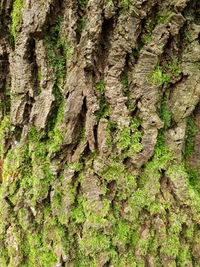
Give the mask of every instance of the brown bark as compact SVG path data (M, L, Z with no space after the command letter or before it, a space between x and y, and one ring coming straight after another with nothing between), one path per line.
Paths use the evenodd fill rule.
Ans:
M199 146L200 142L200 111L199 107L200 91L200 3L196 0L72 0L66 1L0 0L0 28L1 32L0 45L0 115L1 119L0 132L2 172L0 191L0 266L131 266L200 266L200 182L199 178L200 164Z

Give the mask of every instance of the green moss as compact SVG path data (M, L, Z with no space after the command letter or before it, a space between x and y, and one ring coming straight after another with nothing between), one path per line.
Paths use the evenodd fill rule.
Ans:
M21 201L18 193L19 187L23 192L24 188L26 193L24 196L33 208L36 209L39 202L41 206L43 200L47 198L51 182L54 177L50 168L50 161L48 155L49 148L48 143L50 139L46 139L47 137L43 134L38 132L35 128L31 128L29 132L29 140L28 144L20 144L9 151L4 162L4 182L1 188L2 189L7 191L9 195L9 201L15 205ZM54 254L56 242L62 242L60 240L62 229L56 225L54 225L54 234L53 247L50 248L46 238L52 233L52 229L43 231L42 227L39 232L35 229L36 224L30 221L30 211L22 206L14 220L20 225L20 229L23 229L27 234L27 228L30 232L34 228L34 234L27 236L27 240L24 240L24 246L21 246L18 252L25 257L24 259L23 266L33 266L37 265L44 266L50 266L57 263L57 256ZM41 225L46 219L45 211L41 209L37 217L37 221ZM13 262L12 256L15 252L12 247L8 247L8 254L11 259L10 263L12 266ZM54 138L50 140L54 143ZM40 232L45 234L41 236ZM68 247L64 245L64 241L63 240L63 246ZM15 231L20 234L20 231ZM59 120L59 115L57 119ZM9 187L7 186L9 182Z
M79 36L79 38L81 34L86 26L86 16L84 16L80 18L77 23L77 32Z
M197 126L195 124L194 120L192 118L188 118L187 122L186 135L185 152L185 156L186 158L191 156L194 151L195 142L195 138L197 131Z
M104 93L105 89L105 85L106 86L104 81L102 80L101 80L95 84L95 89L96 89L99 101L99 109L96 113L96 116L97 124L101 118L104 118L109 116L109 105L106 100Z
M98 82L95 84L95 86L96 90L100 93L103 93L105 89L105 85L106 86L104 81L102 80Z
M18 211L18 215L17 213L19 223L23 230L25 230L25 231L29 229L29 223L28 218L29 214L28 209L24 208L22 208Z
M27 262L29 266L33 266L40 265L46 267L50 266L56 263L57 262L57 258L55 254L50 250L46 247L44 247L44 246L41 233L35 233L33 234L28 234L27 237L26 248L25 246L27 257Z
M179 252L179 250L181 247L180 241L179 239L179 235L182 229L182 218L178 215L174 213L169 216L170 225L170 228L168 229L168 233L166 238L162 246L161 251L163 253L168 256L178 256Z
M83 234L83 236L79 241L80 250L87 256L89 255L94 257L97 253L108 250L110 246L110 240L109 236L107 236L101 233L91 231L87 231L87 232Z
M151 245L151 239L149 235L147 237L139 239L138 242L138 244L137 245L140 251L140 253L142 256L146 256L148 252L148 250Z
M5 267L7 267L9 263L9 258L8 253L1 243L1 240L0 242L1 246L0 255L0 266Z
M83 163L79 162L76 162L68 164L67 168L68 167L71 167L69 168L77 172L81 171L83 168Z
M47 267L52 266L52 265L57 263L57 259L56 255L52 252L47 250L48 251L46 251L42 253L40 263L41 261L41 266Z
M164 132L160 131L154 153L154 155L150 162L146 163L143 171L140 175L138 181L138 185L137 183L138 188L128 199L128 208L132 216L127 215L127 219L133 221L137 221L140 210L144 208L148 210L152 215L157 213L161 214L165 214L165 210L163 210L163 206L167 208L167 203L160 202L155 200L155 195L160 192L160 179L163 170L167 170L169 165L173 164L174 160L173 156L165 145L164 140ZM154 188L151 188L150 184L154 184Z
M131 95L131 91L130 93L129 86L128 78L123 72L120 77L120 80L123 88L123 92L124 96L128 97L127 98L127 102L128 108L130 112L134 111L135 108L132 102Z
M78 4L82 7L85 7L83 8L87 7L88 3L88 0L78 0Z
M177 256L179 251L180 244L179 237L177 234L174 234L168 233L168 236L167 237L162 245L161 252L166 255L169 256Z
M185 165L185 163L184 161L180 164L175 163L169 166L167 170L167 174L170 178L171 179L175 181L179 181L180 180L183 185L175 191L178 196L180 193L180 197L181 197L186 194L185 193L187 190L187 195L188 199L185 201L194 208L195 214L199 214L200 208L200 200L199 193L191 184L190 178L187 172L187 169Z
M97 220L101 218L100 217L104 218L108 213L110 205L110 201L109 201L105 199L101 202L101 210L99 210L98 205L99 205L98 201L92 201L87 199L83 199L82 202L83 207L86 218L86 219L90 218L89 219L95 220L95 216ZM100 184L99 187L100 189Z
M78 198L78 202L76 206L72 209L71 215L71 219L73 223L78 224L82 223L86 220L84 211L82 203L82 199Z
M112 242L114 246L120 245L118 246L129 244L130 240L130 237L131 227L129 223L122 219L114 226L113 233L113 237Z
M113 145L113 134L116 130L117 128L117 124L112 122L111 119L109 119L107 124L106 131L106 143L111 149Z
M115 138L114 142L116 145L119 152L123 158L130 157L137 153L139 153L142 149L143 148L141 143L142 141L142 134L140 130L138 128L140 127L141 121L136 118L132 120L131 123L130 127L126 127L120 128L117 130L116 138ZM122 150L125 153L121 154Z
M154 85L161 86L165 83L169 82L170 78L168 75L163 72L163 68L160 66L156 66L152 74L150 74L147 76L147 80L154 84Z
M12 129L11 123L10 116L4 116L4 117L0 124L0 154L1 158L3 158L5 151L6 147L6 143L5 143L11 133Z
M3 174L4 178L4 185L6 185L8 181L9 183L10 201L15 205L18 199L18 198L16 193L19 188L19 187L23 188L27 190L27 196L28 198L28 193L30 188L32 188L32 181L31 177L32 173L31 159L29 157L29 153L28 146L26 145L19 145L18 147L14 149L9 151L6 158L4 162L4 170Z
M39 69L38 67L36 75L36 85L38 86L37 91L39 95L42 91L42 88L39 86L40 82L43 78L42 72L40 67Z
M130 0L122 0L121 3L122 6L124 10L129 10L129 9L131 5L131 4Z
M194 168L191 168L187 167L187 163L186 166L186 171L188 175L190 185L191 185L193 189L195 189L199 194L200 192L200 186L199 175L200 175L198 170Z
M28 173L29 166L26 165L26 155L27 151L26 148L21 145L17 147L9 150L6 157L4 161L3 172L3 188L9 192L10 196L14 195L18 189L19 187L20 180L22 176L22 173L24 173L24 167Z
M12 242L8 242L7 247L8 252L10 260L9 261L9 266L15 266L16 260L15 258L18 254L21 258L23 254L22 248L23 236L21 229L17 226L15 225L11 227L12 232L11 234L12 238Z
M138 218L140 210L142 210L150 201L148 194L148 191L143 189L138 189L128 200L128 209L131 215L126 218L131 222L137 223Z
M120 127L113 123L109 120L108 123L106 133L106 137L107 145L111 147L115 146L117 149L116 159L122 160L126 158L131 157L138 153L142 150L142 133L139 128L140 128L141 122L136 116L130 123L130 124L129 128L128 126Z
M187 239L192 241L193 238L195 233L195 228L193 223L192 225L191 225L184 230L183 232L183 236Z
M168 22L170 17L172 14L172 12L171 11L167 11L169 12L163 13L159 12L157 15L157 24L163 24Z
M131 131L129 127L124 127L123 129L118 131L117 140L116 138L117 148L121 151L129 148L131 144Z
M138 14L135 7L134 6L131 0L122 0L120 1L121 3L122 11L125 12L133 12L137 14L138 16Z
M40 67L39 69L38 67L37 72L37 77L40 82L43 78L42 72Z
M29 141L34 142L39 142L42 137L42 134L39 133L35 127L33 127L29 130L28 137L29 137Z
M63 142L62 135L58 128L62 120L62 116L63 108L64 107L60 106L60 110L57 117L56 121L55 126L51 132L50 131L47 137L43 134L38 132L35 128L31 128L29 132L29 157L31 158L32 172L31 178L32 182L33 203L40 201L46 198L50 186L50 182L55 178L50 167L50 158L56 153L60 150Z
M62 38L61 40L61 44L64 48L64 51L67 58L68 60L71 56L72 54L72 49L70 41L67 39L63 40Z
M106 219L102 216L100 215L102 214L97 214L91 213L93 214L88 214L87 218L85 223L90 227L96 229L100 229L108 225L108 223L107 219Z
M125 166L121 163L119 163L115 161L112 162L112 163L106 166L103 170L101 174L102 178L109 182L111 182L111 181L119 179L120 174L122 174L124 170Z
M111 5L109 6L114 6L113 0L106 0L106 4Z
M62 253L69 253L68 247L70 246L70 241L66 233L65 228L60 225L57 221L55 217L53 217L49 210L51 210L49 206L43 211L43 215L45 220L42 225L40 224L32 233L26 232L26 237L23 244L23 250L24 260L23 262L24 266L52 266L58 262L58 256L52 251L58 251L58 250Z
M181 62L180 62L177 60L174 61L170 63L172 64L169 64L166 68L168 72L169 72L172 77L179 77L179 76L182 72Z
M136 262L135 256L134 256L132 251L128 250L129 251L124 251L119 257L119 253L117 249L112 248L109 252L110 254L110 260L111 266L117 266L122 267L127 266L134 267L139 266Z
M140 54L140 49L138 48L136 48L132 50L132 53L133 57L138 58Z
M167 99L167 95L162 99L161 103L160 114L160 116L164 123L164 129L166 129L171 125L172 115L168 106L167 101L168 97Z
M6 84L5 93L5 98L2 104L3 113L5 114L9 114L10 113L11 105L11 97L10 99L11 93L11 87L7 85Z
M189 245L185 244L182 244L180 249L178 253L177 260L177 265L180 266L189 266L191 265L192 267L192 262L191 253Z
M187 157L188 159L192 155L195 150L195 137L198 130L194 120L192 119L194 118L189 117L187 120L186 134L185 149L184 153L185 159L183 163L184 165L185 171L187 174L188 180L193 190L195 190L198 195L200 191L200 182L198 178L199 178L199 174L198 165L197 168L191 168L187 162Z
M37 161L37 159L38 159L42 160L43 164L43 168L47 171L49 163L50 163L50 158L58 152L59 152L63 144L63 134L60 128L61 125L63 120L64 112L64 105L61 103L58 108L50 122L47 127L47 136L43 133L39 133L36 128L32 127L29 132L30 149L30 153L29 153L32 159ZM58 103L62 100L58 98L57 101Z
M64 115L64 105L62 104L61 103L58 109L57 116L55 120L55 125L53 129L48 132L49 141L47 143L47 147L49 155L53 155L54 154L60 150L64 140L63 139L63 134L60 128L59 128L62 123Z
M164 133L162 129L161 129L157 139L157 143L155 147L153 159L151 164L153 164L154 168L160 171L164 169L165 171L168 166L168 164L173 162L174 158L174 157L167 146L165 145L164 138Z
M15 41L17 36L17 35L19 31L19 29L22 19L22 10L24 7L23 0L15 0L13 5L13 9L11 15L12 23L11 28L11 32L14 38Z
M150 204L148 208L149 211L151 215L160 214L166 215L165 214L165 208L170 208L168 204L167 206L167 203L161 202L160 200L156 200L156 201Z
M133 133L131 137L131 143L128 153L129 156L133 156L133 155L142 151L143 147L141 143L142 137L142 133L139 131L137 131Z
M153 39L151 34L145 34L143 37L144 42L147 43L151 43Z
M102 93L99 97L99 109L96 113L96 118L97 124L101 118L103 118L108 117L110 112L109 105L106 100L104 95Z
M54 68L56 80L56 83L59 88L62 87L66 73L66 60L71 54L71 49L69 41L63 39L60 31L63 18L59 16L56 20L54 24L48 29L47 28L47 33L45 38L45 42L47 47L47 53L49 64Z
M127 92L129 88L129 85L128 78L123 72L120 77L120 80L122 85L125 92L125 95L129 93Z
M91 201L82 197L78 197L77 201L76 201L72 210L71 217L70 222L71 220L71 226L73 225L74 226L81 223L84 223L85 227L90 229L96 233L100 231L109 225L107 218L106 218L110 210L110 201L105 199L101 202L101 210L99 210L99 202L97 201Z
M136 175L127 171L125 171L120 175L120 179L116 180L117 186L116 199L119 200L124 200L129 198L136 190L137 185L136 180Z

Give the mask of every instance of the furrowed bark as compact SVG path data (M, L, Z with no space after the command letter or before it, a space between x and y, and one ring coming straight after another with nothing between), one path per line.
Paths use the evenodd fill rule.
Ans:
M151 266L200 266L200 156L199 152L200 138L200 21L199 17L200 5L197 0L94 0L50 0L46 1L20 0L0 0L0 119L0 266L55 266Z

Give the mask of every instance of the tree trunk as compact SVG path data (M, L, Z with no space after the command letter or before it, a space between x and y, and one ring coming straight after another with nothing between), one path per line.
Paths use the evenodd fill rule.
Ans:
M119 267L146 266L152 267L157 266L200 266L200 82L200 4L197 0L47 0L0 0L0 115L1 119L0 130L0 266L5 267L34 267L64 266L68 267L107 266Z

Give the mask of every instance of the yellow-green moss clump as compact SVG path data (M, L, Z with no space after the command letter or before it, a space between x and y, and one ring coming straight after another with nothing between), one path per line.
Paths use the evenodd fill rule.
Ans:
M14 38L15 41L17 36L17 35L19 31L21 22L22 22L22 10L24 7L24 5L23 0L15 0L13 5L13 9L11 15L12 21L11 28L11 32Z

